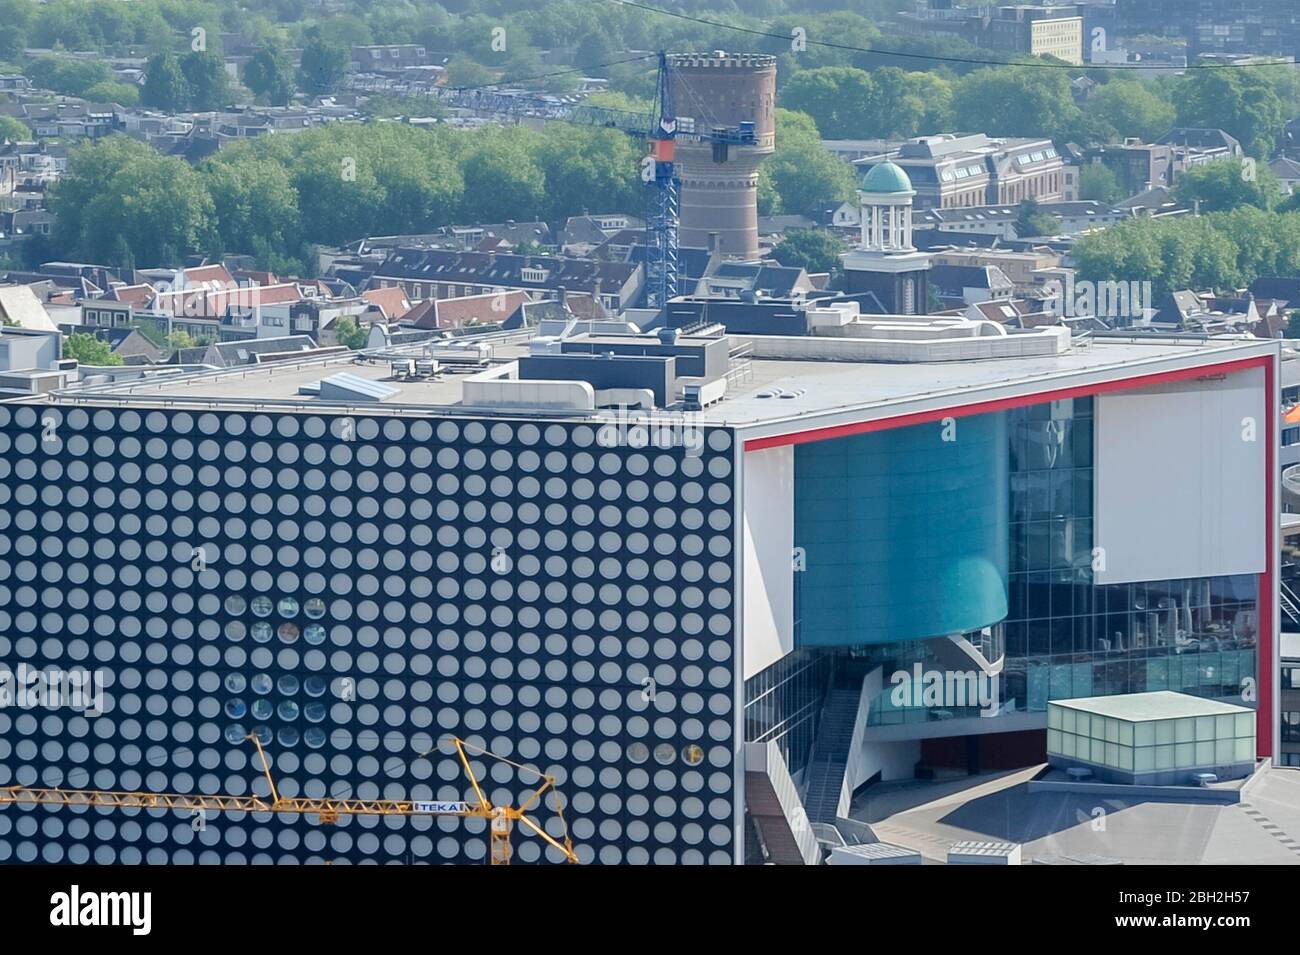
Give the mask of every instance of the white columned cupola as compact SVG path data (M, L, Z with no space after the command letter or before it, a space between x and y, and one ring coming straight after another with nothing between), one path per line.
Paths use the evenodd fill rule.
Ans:
M874 166L864 177L859 194L861 217L861 246L862 251L889 253L913 252L911 211L915 192L904 170L892 162L887 161Z

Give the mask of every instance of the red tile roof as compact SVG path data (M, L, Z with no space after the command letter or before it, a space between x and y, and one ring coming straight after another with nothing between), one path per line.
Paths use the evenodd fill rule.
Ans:
M504 291L499 293L489 293L421 302L407 313L402 324L424 329L453 328L475 322L482 324L499 323L510 317L531 298L525 291Z
M185 269L183 274L188 284L218 281L229 284L234 284L234 278L224 265L216 264Z
M156 291L146 283L132 285L121 285L111 288L104 298L106 300L128 303L137 308L145 308L152 300Z
M388 320L394 321L403 316L409 311L411 306L402 288L397 287L371 289L362 293L362 298L369 303L379 306Z

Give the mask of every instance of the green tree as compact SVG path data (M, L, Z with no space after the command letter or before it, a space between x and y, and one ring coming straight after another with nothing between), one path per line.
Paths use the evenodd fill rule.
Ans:
M1114 202L1124 197L1124 191L1115 172L1101 162L1085 164L1080 170L1079 181L1080 198L1084 200L1095 200L1105 202Z
M292 100L294 89L293 71L287 57L278 45L268 43L261 46L244 66L242 77L244 84L260 99L274 106L287 106Z
M302 242L297 192L284 165L254 157L251 153L239 152L213 159L203 168L205 183L213 202L216 229L223 250L256 254L260 258L275 251L283 255L296 255Z
M198 111L214 111L229 105L230 96L228 78L222 57L214 52L189 52L179 60L179 65L189 92L188 108Z
M169 51L150 57L146 66L146 80L141 91L140 100L142 105L168 111L179 111L185 109L190 99L190 93L187 81L175 56Z
M123 364L122 357L113 353L109 345L88 333L75 333L66 337L63 342L63 357L74 359L82 364L93 366L118 366Z
M784 108L805 113L813 119L822 135L830 139L863 138L875 135L875 117L877 113L879 92L869 72L850 67L824 67L799 71L786 83L780 97Z
M335 335L338 343L354 350L359 350L365 348L368 342L369 332L367 328L361 326L353 316L342 316L334 324Z
M328 94L336 89L346 74L350 61L350 50L341 42L326 40L318 32L308 38L302 50L300 65L303 88L317 95Z
M1068 71L1009 66L979 69L953 82L952 115L959 120L963 128L979 130L993 136L1047 136L1063 138L1078 126L1082 114L1073 101Z
M28 31L38 12L38 5L32 0L0 0L0 24L4 24L4 28L0 30L0 59L17 59L27 45Z
M111 224L91 223L86 214L92 201L107 190L114 177L131 165L147 161L158 155L151 147L124 136L111 136L95 142L82 145L71 151L66 171L50 189L48 199L51 208L56 213L55 236L58 246L71 256L80 245L86 234L102 229L111 231Z
M100 61L76 60L59 57L42 57L27 65L25 73L35 86L67 95L82 96L85 90L96 84L113 80L113 74L108 65Z
M614 45L610 37L604 30L598 28L586 34L579 43L575 53L574 62L588 72L603 75L604 65L617 58Z
M450 61L446 68L446 81L448 86L455 88L467 87L474 88L489 85L496 81L496 74L481 64L468 57L462 56L457 56Z
M1242 206L1230 212L1172 218L1126 220L1107 229L1082 235L1071 250L1079 279L1094 281L1150 281L1156 296L1187 288L1235 289L1248 285L1262 275L1291 275L1300 271L1300 215L1270 212L1251 206Z
M56 216L56 236L60 249L89 261L105 261L119 254L123 243L141 264L151 266L176 266L185 254L209 251L216 243L212 200L199 173L182 160L161 156L151 148L123 137L108 137L100 142L81 145L70 154L68 170L52 190L50 205Z
M1126 137L1137 137L1146 142L1153 142L1164 136L1175 124L1176 110L1173 104L1156 93L1150 85L1139 81L1112 80L1094 89L1084 107L1084 114L1095 123L1097 128L1105 132L1107 141L1118 141Z
M814 211L823 204L848 200L854 196L857 183L852 167L822 146L816 125L807 115L779 108L776 112L776 151L759 168L759 213L766 215L782 213L805 214Z
M823 229L791 229L773 249L773 257L783 266L803 268L810 272L837 272L840 266L840 256L844 250L844 245L838 237Z
M953 93L951 81L936 73L905 70L893 67L886 67L875 70L874 75L879 91L879 136L909 138L917 135L937 133L950 128L953 118L951 112Z
M1270 157L1286 122L1291 116L1269 78L1271 68L1262 67L1251 69L1213 69L1189 70L1177 84L1174 98L1179 126L1220 128L1239 140L1248 153L1262 159Z
M188 348L192 348L196 346L195 341L188 332L181 330L177 330L169 334L166 338L166 344L170 350L174 351Z
M538 164L536 135L525 127L513 126L502 130L484 130L460 163L464 182L464 195L461 216L466 222L500 222L510 219L533 219L547 213L546 175Z
M82 97L91 102L104 103L113 103L126 107L137 105L140 100L140 88L132 84L115 81L109 81L94 84L82 92Z
M779 55L778 75L793 75L799 68L816 68L830 66L851 66L865 69L877 65L871 54L858 52L861 48L868 50L880 43L881 31L867 18L838 4L826 4L833 8L826 12L802 11L796 14L787 13L774 19L766 32L781 36L757 41L762 51ZM801 30L809 40L830 40L835 46L810 43L800 53L792 53L790 39L796 36L795 30ZM728 31L718 32L717 41L694 48L709 49L725 47L728 41L735 46L735 34Z
M1060 220L1053 216L1042 211L1038 202L1031 197L1020 202L1017 208L1017 214L1014 225L1017 236L1021 238L1035 236L1050 236L1058 234L1061 226Z
M541 129L533 159L545 177L545 202L542 218L553 222L585 211L594 212L639 209L642 197L639 175L641 152L639 145L623 133L611 130L576 127L554 122Z
M1243 205L1251 205L1263 209L1273 208L1281 199L1282 193L1278 180L1266 166L1251 159L1244 161L1231 159L1196 166L1184 171L1175 183L1173 195L1176 201L1189 207L1198 202L1201 212L1227 211Z
M32 129L24 123L13 117L0 115L0 141L29 142L33 139Z

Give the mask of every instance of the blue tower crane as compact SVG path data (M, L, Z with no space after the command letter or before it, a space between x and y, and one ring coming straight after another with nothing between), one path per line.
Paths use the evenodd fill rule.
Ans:
M714 162L726 162L731 145L753 145L757 142L754 122L742 122L733 127L714 126L700 130L694 122L680 121L675 112L667 53L658 53L658 72L654 108L648 113L569 103L493 89L439 89L434 94L447 105L495 115L560 121L580 125L615 129L649 142L649 153L642 161L640 173L646 188L645 254L647 306L661 310L677 293L680 178L676 169L676 146L679 141L712 144Z

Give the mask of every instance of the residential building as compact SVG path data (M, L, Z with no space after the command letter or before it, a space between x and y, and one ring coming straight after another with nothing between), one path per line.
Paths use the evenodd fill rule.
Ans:
M402 318L402 325L420 329L448 329L506 323L517 317L524 305L533 300L528 292L512 291L439 299L427 299L412 307Z
M1009 303L1016 293L1016 286L997 265L970 265L934 264L929 271L928 279L929 287L940 309L973 305L988 302Z
M983 44L991 49L1037 56L1050 56L1070 64L1081 65L1083 61L1083 18L1073 14L1075 9L1068 7L1015 5L998 7L996 15L988 18L982 32Z
M594 294L607 311L616 311L637 304L644 282L644 268L637 264L548 256L463 252L449 250L400 247L392 251L370 278L369 288L401 287L412 302L428 298L452 298L516 290L529 292L535 300L553 296L560 288Z
M959 37L975 45L1005 53L1052 57L1077 66L1083 63L1084 35L1084 18L1081 14L1084 4L1048 5L1021 4L979 8L954 8L950 5L935 4L930 8L898 14L898 21L904 32L918 35L945 34Z
M1176 172L1196 165L1228 159L1238 159L1245 155L1241 145L1235 138L1220 129L1176 127L1160 140L1160 144L1175 146Z
M1185 158L1181 161L1174 146L1167 144L1145 144L1134 138L1130 138L1119 144L1108 144L1092 147L1084 153L1083 164L1098 163L1113 172L1125 196L1131 196L1152 188L1172 186L1176 173L1186 166Z
M1017 251L1006 249L992 249L988 250L952 248L943 250L933 250L931 258L935 268L943 266L974 267L994 266L1018 289L1027 290L1038 285L1035 274L1038 270L1053 268L1060 265L1062 257L1056 253L1044 250L1034 251Z
M1116 13L1119 26L1127 36L1148 35L1180 38L1186 41L1190 55L1196 57L1206 54L1234 54L1295 56L1300 50L1300 13L1293 4L1274 2L1270 0L1116 0Z
M351 68L353 72L386 72L403 70L408 68L428 65L430 61L425 46L416 44L382 44L378 45L354 45L351 50Z
M904 169L916 193L915 207L919 209L944 209L1018 202L1028 198L1048 203L1063 198L1064 164L1051 139L997 139L979 133L924 136L908 140L887 156L863 159L855 163L863 173L886 160Z
M997 236L1005 240L1018 239L1015 223L1020 211L1017 204L968 208L940 209L920 209L913 214L914 225L917 230L934 228L945 234L960 236L967 234L979 234ZM1060 235L1077 235L1093 229L1102 228L1131 217L1131 213L1094 200L1083 200L1074 202L1057 201L1039 204L1039 211L1060 220Z
M0 285L0 324L11 325L33 331L54 331L55 326L42 303L27 285Z
M697 283L693 293L696 297L713 298L786 298L811 292L815 289L808 274L802 267L786 267L773 263L747 263L731 261L716 261Z
M1300 162L1283 156L1273 159L1269 164L1270 171L1276 176L1287 195L1293 193L1297 184L1300 183Z

